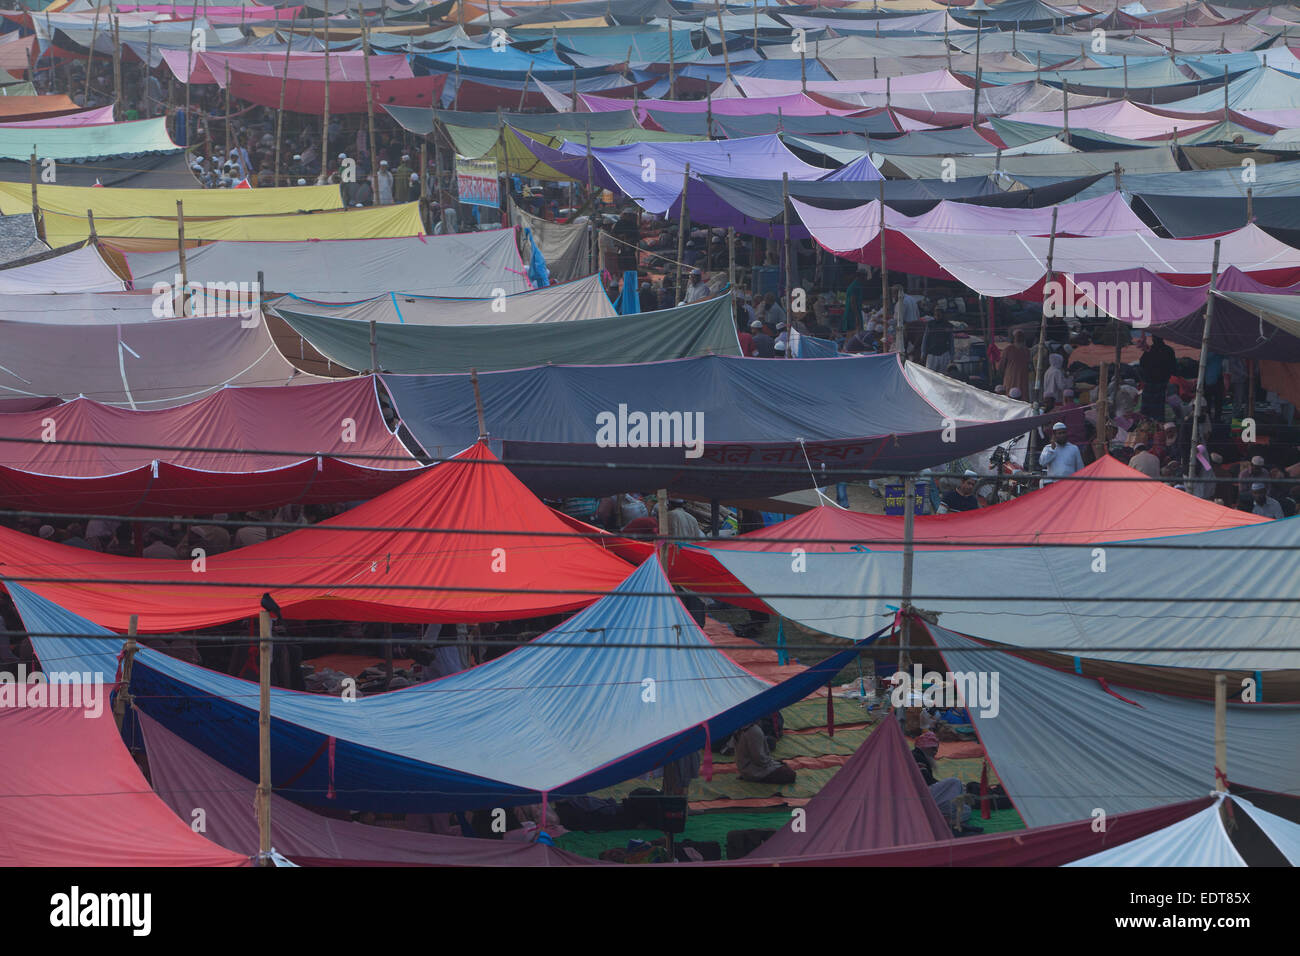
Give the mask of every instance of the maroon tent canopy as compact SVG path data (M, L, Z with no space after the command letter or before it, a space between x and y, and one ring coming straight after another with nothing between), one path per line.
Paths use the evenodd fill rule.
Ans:
M355 864L465 866L545 866L598 865L595 861L540 843L480 839L385 828L328 818L273 794L271 800L272 845L276 851L296 862L332 865ZM234 852L254 856L259 849L259 827L254 809L255 783L230 770L138 711L137 715L147 750L152 783L157 794L183 820L190 820L194 808L204 808L207 839Z
M759 860L878 849L951 840L953 835L923 779L896 719L886 719L866 740L818 794L807 804L800 830L796 830L793 820L745 859Z
M142 412L79 399L51 408L0 413L0 507L58 512L159 516L229 512L276 507L288 503L333 503L367 499L397 486L422 468L384 422L371 378L299 386L225 388L190 404Z

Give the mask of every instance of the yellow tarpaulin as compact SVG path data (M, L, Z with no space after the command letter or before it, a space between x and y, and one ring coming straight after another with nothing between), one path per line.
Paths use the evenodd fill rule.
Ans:
M306 211L337 210L344 208L338 185L248 189L166 189L38 185L37 201L43 211L85 218L88 209L93 211L97 220L114 218L147 216L175 218L177 200L183 201L186 218L270 215L282 215ZM8 215L31 212L31 183L0 182L0 212Z
M425 234L416 202L407 204L283 215L252 216L200 219L185 218L185 237L187 241L290 241L409 237ZM98 237L112 244L125 245L134 250L174 248L178 238L176 217L101 218L97 213L94 223ZM55 248L83 240L90 235L86 216L45 213L45 241Z

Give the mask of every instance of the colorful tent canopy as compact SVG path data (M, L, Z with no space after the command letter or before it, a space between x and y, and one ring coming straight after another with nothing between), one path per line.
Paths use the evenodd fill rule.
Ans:
M1128 687L1113 688L1098 680L1036 664L1004 652L991 659L978 643L942 627L923 624L939 647L948 669L955 673L999 673L998 705L985 714L974 703L967 709L978 736L1019 814L1031 828L1084 818L1100 807L1113 814L1203 796L1215 783L1214 701L1148 692ZM1227 773L1231 781L1291 795L1300 790L1300 762L1295 759L1294 739L1300 728L1300 704L1237 703L1234 689L1227 704Z
M177 213L177 200L183 201L188 236L197 219L251 216L268 216L320 210L339 210L343 206L338 185L248 190L128 188L119 187L107 188L41 184L38 193L38 203L45 214L57 213L85 219L87 210L94 211L97 226L114 219L149 217L174 219ZM0 182L0 208L4 213L31 212L31 184Z
M1163 239L1137 233L1078 238L1034 236L984 234L955 236L912 228L886 227L886 244L892 269L958 280L981 294L996 297L1029 293L1039 297L1045 276L1049 243L1053 245L1055 273L1101 274L1140 267L1161 276L1195 282L1209 279L1216 241L1221 243L1221 262L1228 262L1260 281L1278 285L1300 282L1300 253L1251 224L1216 239ZM880 213L878 200L852 210L824 210L792 198L792 206L817 243L837 255L864 263L879 261ZM972 248L979 248L979 256L972 256Z
M745 858L755 860L874 850L897 846L934 843L953 839L952 831L941 814L922 777L897 720L886 718L807 805L798 830L792 821Z
M9 123L29 122L46 118L62 116L77 112L81 108L65 94L34 95L10 95L0 96L0 118Z
M191 220L187 214L184 224L185 240L238 242L261 241L298 242L333 240L377 239L422 236L425 232L417 202L330 211L305 211L282 215L251 215ZM174 206L170 217L95 218L95 232L106 242L124 247L152 251L176 247L179 228ZM56 247L87 239L90 234L90 223L84 211L79 214L44 213L47 240Z
M539 842L522 842L436 835L340 820L318 814L273 792L271 799L272 844L278 852L301 865L349 864L463 866L565 866L601 864ZM259 853L259 829L254 807L256 784L225 767L139 711L136 715L147 751L151 781L155 792L181 820L190 820L194 809L201 806L205 812L206 837L218 845L253 857Z
M0 338L5 342L5 358L0 367L0 397L43 396L70 399L83 396L102 403L137 409L158 409L188 403L230 385L266 386L295 385L326 381L296 369L277 351L264 322L231 316L121 325L42 325L25 321L0 325Z
M1057 482L1003 504L967 512L914 516L913 543L917 550L1021 544L1035 542L1060 544L1132 540L1194 533L1267 522L1265 518L1222 506L1176 490L1163 483L1137 480L1143 475L1107 455L1079 472L1085 478L1134 480ZM902 547L904 518L861 513L823 505L771 526L738 537L680 550L669 567L674 583L748 607L763 607L713 557L717 550L788 553L794 548L821 553L861 550L896 551Z
M1285 545L1293 533L1287 521L1270 522L1195 534L1138 539L1130 544L1054 543L1031 546L927 551L916 556L912 580L917 605L941 613L945 626L1024 648L1048 648L1104 660L1189 668L1283 669L1300 667L1300 651L1279 648L1275 620L1290 613L1289 581L1275 569L1285 551L1263 549ZM777 613L825 633L852 639L868 632L898 605L904 555L897 551L806 553L807 574L790 574L790 554L714 549L711 554L726 570ZM1195 592L1187 593L1178 584L1183 580L1196 582ZM1176 559L1179 574L1171 576L1171 558Z
M425 622L495 621L557 613L585 606L626 577L628 565L595 541L571 536L571 529L531 494L480 444L347 512L319 524L243 548L207 557L206 571L197 575L190 562L123 557L73 549L11 531L0 534L7 577L66 578L70 576L127 583L30 583L31 589L109 628L126 629L128 616L138 613L141 632L167 632L233 621L256 613L263 593L269 591L289 618Z
M398 485L421 467L384 423L371 381L357 379L291 388L224 388L196 402L163 410L133 411L82 399L39 411L0 413L0 503L9 508L111 514L160 515L230 512L276 507L288 503L339 503L368 498ZM307 453L306 457L280 454L276 451ZM121 445L74 444L111 441Z
M766 866L843 866L932 867L1012 866L1029 867L1061 866L1111 847L1119 846L1189 818L1210 804L1210 797L1202 798L1147 810L1108 815L1106 829L1098 830L1093 816L1071 822L1003 833L981 835L924 844L917 844L866 851L850 851L806 857L786 857L774 860L752 854L738 861L716 864L726 867Z
M500 658L439 680L352 701L271 688L272 765L286 775L275 790L287 798L311 805L397 812L426 812L531 803L546 795L580 794L627 779L705 747L712 735L723 736L812 692L860 653L856 645L776 685L760 680L715 647L672 592L656 558L650 558L607 595L538 639ZM130 688L138 709L249 780L257 776L257 706L252 684L143 648L135 656ZM29 632L93 634L94 624L6 580ZM112 668L112 644L101 638L32 637L38 656L75 662L77 670L93 673Z
M893 467L905 470L926 467L986 448L1033 428L1029 406L954 381L909 362L905 368L894 354L843 359L764 361L720 356L638 365L541 367L478 375L486 426L504 460L538 494L610 494L631 487L668 487L683 494L728 500L807 488L814 480L804 469L813 468L818 484L848 474ZM479 435L473 390L466 376L382 375L382 379L407 427L429 454L438 455L463 447ZM692 459L682 447L599 447L601 413L621 416L620 405L632 412L694 413L702 424L700 456ZM573 468L530 466L528 462L574 461ZM945 423L956 422L956 442L944 441Z
M105 125L67 128L0 128L0 158L27 163L34 150L38 158L71 162L121 156L175 152L181 149L168 136L165 117ZM0 107L5 102L0 97Z
M1191 817L1131 842L1064 864L1073 867L1184 867L1243 867L1248 865L1233 845L1222 821L1223 806L1217 799L1214 804Z
M479 306L487 311L484 324L453 326L383 324L373 327L367 322L323 316L278 306L276 312L293 330L333 363L356 370L379 368L388 371L408 373L453 373L474 370L491 371L519 368L542 362L560 364L589 363L603 365L616 363L653 362L711 354L740 355L730 294L694 304L639 315L532 324L491 325L489 300Z
M37 259L24 260L0 267L0 294L14 295L122 291L127 283L111 269L93 246L82 246L74 248L54 251Z
M318 115L324 106L327 85L323 76L305 77L293 76L292 72L307 64L291 64L291 77L282 83L283 63L263 62L255 70L246 65L230 66L228 74L217 75L217 82L223 86L228 75L230 96L272 109L279 109L281 102L289 112ZM431 106L438 103L447 82L447 75L428 76L370 77L371 104L376 107L392 105L412 107ZM366 98L367 84L363 78L336 80L331 77L328 86L330 111L337 114L366 113L368 106ZM355 58L342 58L334 62L359 71L362 64L352 62ZM405 65L406 57L370 57L370 60L398 59Z
M400 290L407 293L492 299L500 288L508 296L531 288L518 248L514 228L462 234L388 239L284 242L219 242L186 251L188 280L206 283L258 278L261 272L264 290L299 291L314 299L347 302ZM149 288L157 282L173 283L180 270L176 250L154 253L128 252L124 258L136 288Z
M500 298L476 299L406 295L398 292L345 304L332 304L313 300L307 295L288 295L270 303L274 309L303 310L314 316L401 325L450 327L548 324L611 317L617 314L604 289L599 274L585 278Z
M250 866L249 856L224 849L193 831L154 794L122 742L106 699L101 699L104 708L96 716L83 707L0 707L0 758L5 768L0 785L5 811L0 817L0 864L9 867L89 867Z
M734 177L760 177L780 181L782 174L788 174L790 180L814 180L826 175L826 170L808 165L791 153L776 135L733 140L668 143L638 143L620 147L592 148L591 152L596 182L630 197L648 212L662 214L667 212L681 194L686 166L694 179L706 174ZM588 164L586 146L567 141L558 151L531 140L524 140L536 158L571 179L586 181Z

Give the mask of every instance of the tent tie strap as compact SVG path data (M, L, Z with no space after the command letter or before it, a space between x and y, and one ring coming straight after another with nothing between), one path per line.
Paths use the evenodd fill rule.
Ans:
M1142 705L1135 701L1122 696L1110 687L1106 679L1098 677L1097 681L1106 693L1120 700L1135 706L1141 707Z

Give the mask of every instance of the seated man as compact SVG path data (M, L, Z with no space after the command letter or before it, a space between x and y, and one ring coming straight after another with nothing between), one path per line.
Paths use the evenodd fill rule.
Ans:
M978 498L975 493L976 484L979 476L973 470L966 470L962 479L957 488L947 492L942 496L940 513L971 511L976 510L981 506Z
M966 805L963 784L955 777L936 779L934 774L939 741L935 733L927 731L916 738L912 754L941 813L956 832L980 833L982 829L966 825L971 812Z
M759 723L755 721L736 733L734 741L736 763L741 780L787 785L796 781L796 773L781 761L773 757Z

